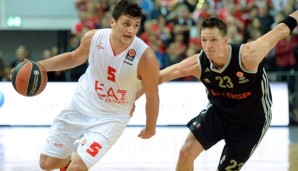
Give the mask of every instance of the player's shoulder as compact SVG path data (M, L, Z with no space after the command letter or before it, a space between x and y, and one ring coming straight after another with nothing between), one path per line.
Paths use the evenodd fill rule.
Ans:
M105 29L94 29L87 31L84 35L85 39L86 38L92 39L95 35L96 34L109 34L111 31L112 30L107 28Z
M82 38L82 42L87 42L91 41L95 34L96 34L97 30L90 30L86 32Z
M141 51L142 53L142 59L145 56L154 56L155 58L155 53L152 48L149 47L143 40L136 36L135 37L133 43L133 47L138 49L137 50L137 51Z
M153 49L148 46L147 49L146 47L142 55L142 58L152 58L152 57L156 58L155 51L154 53Z
M236 43L238 44L235 43L233 44L229 44L229 46L233 49L231 50L236 49L240 49L242 45L243 45L245 44Z
M147 47L148 46L142 39L137 36L135 36L135 38L134 43L139 45Z
M97 29L92 29L94 30L90 30L85 33L85 36L92 37L96 34L96 32L100 31Z
M112 30L111 28L103 28L101 29L97 29L94 31L102 34L109 34L113 31Z
M92 41L96 36L96 35L105 34L109 34L107 33L111 30L107 29L92 29L94 30L90 30L85 33L81 40L81 44L90 44Z

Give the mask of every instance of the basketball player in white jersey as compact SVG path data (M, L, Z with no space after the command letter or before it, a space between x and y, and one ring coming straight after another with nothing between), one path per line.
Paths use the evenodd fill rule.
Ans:
M45 67L47 71L57 71L69 69L77 66L83 63L88 59L88 67L85 73L80 78L78 82L78 86L70 104L56 117L53 123L46 143L41 153L40 160L40 167L45 170L50 170L61 168L60 170L77 171L88 170L99 161L118 139L128 124L135 100L136 92L141 88L145 89L146 99L146 127L137 135L143 139L147 139L151 137L155 134L156 124L159 108L158 81L159 65L156 57L153 51L140 39L136 35L141 23L142 11L138 4L133 0L123 0L118 2L113 11L110 21L111 28L107 29L91 30L84 35L78 48L72 52L61 54L45 60L37 62Z

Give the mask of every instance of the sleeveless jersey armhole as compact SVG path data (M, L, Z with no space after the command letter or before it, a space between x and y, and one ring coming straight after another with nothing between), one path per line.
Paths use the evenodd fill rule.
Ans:
M239 65L242 70L243 71L247 73L254 74L256 74L258 70L258 66L255 71L249 71L245 69L244 68L242 64L241 51L242 53L243 44L241 44L239 50L238 59L239 57Z
M200 80L201 79L202 69L201 62L200 61L200 57L202 54L202 50L201 53L199 53L197 57L197 61L199 66L198 65L199 69L199 73L198 78Z
M88 58L88 62L90 63L89 59L90 61L90 56L92 56L92 53L96 51L97 44L96 46L97 40L101 38L102 37L98 35L101 34L103 31L99 29L100 30L97 30L93 36L91 41L90 44L90 49L89 47L90 52Z

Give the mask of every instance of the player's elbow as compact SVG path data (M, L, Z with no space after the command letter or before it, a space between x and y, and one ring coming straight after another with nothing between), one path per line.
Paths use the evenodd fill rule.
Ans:
M166 82L165 79L164 75L162 71L161 70L158 78L158 83L159 85L165 82Z
M259 40L256 40L254 44L250 44L247 46L246 46L245 50L242 51L241 58L242 64L252 66L256 66L261 62L268 52L267 52L269 48L268 47L268 43L266 42L264 42L258 39Z

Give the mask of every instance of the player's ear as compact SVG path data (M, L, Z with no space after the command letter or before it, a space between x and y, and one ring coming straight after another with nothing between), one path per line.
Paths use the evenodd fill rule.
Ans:
M225 43L228 43L228 36L225 36L224 41L225 39Z
M110 19L110 25L112 29L115 25L116 23L116 21L112 16Z

